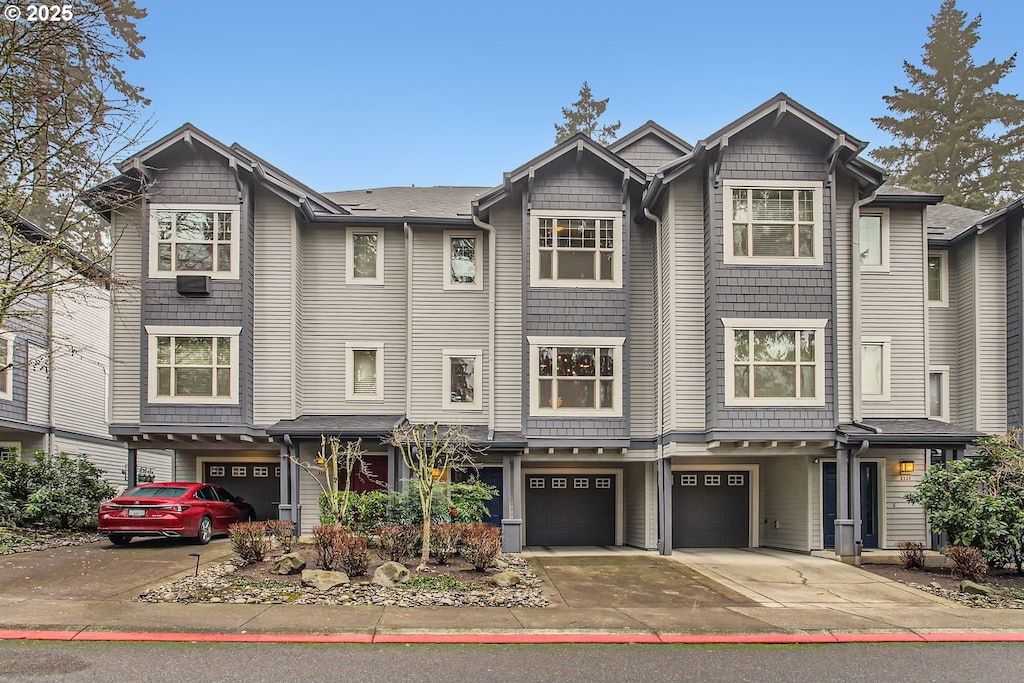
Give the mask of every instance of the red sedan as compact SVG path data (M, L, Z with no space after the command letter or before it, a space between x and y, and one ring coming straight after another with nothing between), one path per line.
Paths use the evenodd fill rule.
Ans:
M254 519L254 508L219 485L184 482L144 483L100 505L98 531L109 538L114 545L127 545L136 536L187 537L206 545L215 534L226 534L230 524Z

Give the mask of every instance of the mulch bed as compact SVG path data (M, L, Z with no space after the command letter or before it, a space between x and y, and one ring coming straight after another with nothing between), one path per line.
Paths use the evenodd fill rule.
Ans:
M923 568L907 569L900 565L864 564L861 569L956 602L973 607L990 608L1024 609L1024 575L1019 575L1014 570L999 568L990 570L984 584L997 591L994 596L981 596L965 593L960 590L960 579L952 576L949 568Z

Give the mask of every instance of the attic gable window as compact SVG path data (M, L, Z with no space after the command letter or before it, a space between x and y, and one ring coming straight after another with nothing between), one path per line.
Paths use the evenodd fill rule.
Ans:
M821 265L823 244L822 199L823 190L820 182L724 181L723 209L725 230L724 263L739 265Z
M181 274L194 275L208 275L217 279L238 279L239 224L240 210L235 205L177 206L153 206L150 211L150 278L171 278Z
M567 212L532 211L531 216L531 285L535 287L579 287L620 288L622 284L622 213L585 211Z

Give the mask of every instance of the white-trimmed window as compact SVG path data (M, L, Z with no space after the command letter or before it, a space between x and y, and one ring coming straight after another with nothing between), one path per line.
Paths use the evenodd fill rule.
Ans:
M866 401L890 401L891 338L887 337L862 337L861 354L862 398Z
M238 342L241 327L211 327L189 326L184 327L146 326L149 343L149 402L154 403L204 404L238 404Z
M618 288L622 287L622 214L618 212L576 211L557 212L536 210L531 212L531 285L537 287L585 287Z
M928 253L927 268L927 290L929 306L948 306L948 251L936 251Z
M823 406L825 399L824 369L825 353L824 332L828 319L724 319L726 356L725 379L726 390L725 403L732 406Z
M529 337L531 366L531 416L622 416L622 348L625 338L582 338L578 337L554 338Z
M172 278L178 275L208 275L216 279L237 279L239 275L239 250L240 212L237 205L168 205L152 206L149 211L150 225L150 278Z
M346 400L363 401L383 400L384 348L383 342L364 343L346 343L346 367L347 371L346 394Z
M379 228L366 229L349 227L346 232L346 284L359 284L380 285L384 284L383 240L383 230Z
M950 366L929 366L928 396L929 406L928 414L929 418L949 423L949 382Z
M0 462L9 461L15 461L20 459L21 449L21 442L6 441L8 442L0 442Z
M5 400L12 400L13 396L13 371L15 340L15 334L4 332L0 334L0 399Z
M821 265L823 245L822 198L823 191L821 182L791 181L787 182L727 180L723 182L724 192L725 242L724 263L740 265Z
M862 272L889 272L889 212L885 209L863 210L860 216L859 223L859 248Z
M482 353L481 349L443 349L442 353L443 393L443 405L444 409L463 410L480 410L482 406L481 397Z
M482 290L483 285L482 268L482 241L480 233L472 232L446 230L443 234L444 254L444 275L443 286L445 290Z

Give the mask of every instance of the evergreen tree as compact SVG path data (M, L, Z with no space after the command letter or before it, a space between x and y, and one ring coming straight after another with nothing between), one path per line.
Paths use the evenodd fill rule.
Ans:
M955 0L944 0L928 29L929 40L924 46L921 67L904 61L904 70L910 82L909 88L895 87L893 93L883 98L892 114L872 119L879 128L893 135L895 144L874 150L871 155L890 171L894 182L921 190L944 194L949 203L981 210L990 210L1020 195L1024 187L1024 102L1015 95L996 91L995 87L1015 66L1016 52L1003 62L992 59L981 65L976 64L971 53L978 41L981 15L966 24L967 14L957 9Z
M599 100L594 99L587 81L584 81L579 92L579 99L569 107L562 107L563 123L555 125L557 144L580 132L584 133L601 144L606 145L614 141L621 122L617 121L613 124L599 125L599 119L604 113L610 98Z

